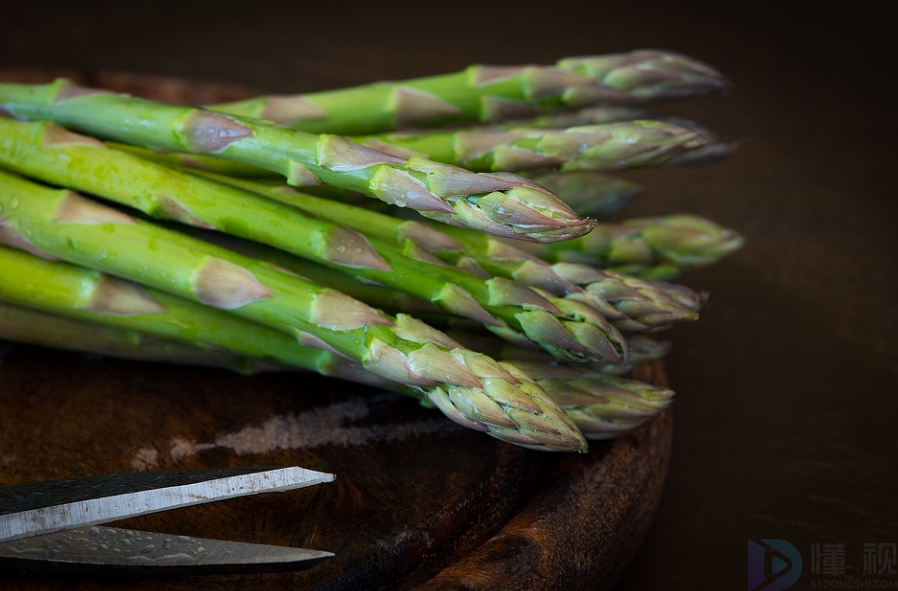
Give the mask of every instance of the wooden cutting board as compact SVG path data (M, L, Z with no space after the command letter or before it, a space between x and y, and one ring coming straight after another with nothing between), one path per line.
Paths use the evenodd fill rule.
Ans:
M0 572L0 591L15 589L288 589L544 590L607 589L619 578L640 545L658 506L668 466L672 428L671 410L632 434L611 442L593 442L589 454L569 455L524 450L463 428L406 397L313 375L268 374L246 377L222 370L102 358L0 342L0 485L118 472L244 466L296 465L337 474L336 482L287 493L244 498L126 520L115 525L161 532L334 551L337 556L305 572L126 579L79 578ZM0 71L0 79L43 83L60 74L86 84L179 103L219 102L252 96L251 89L130 74L28 71ZM666 386L661 362L638 369L635 378Z

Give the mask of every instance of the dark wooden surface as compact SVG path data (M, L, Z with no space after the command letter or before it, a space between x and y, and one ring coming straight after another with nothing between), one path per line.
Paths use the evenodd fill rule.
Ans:
M870 1L838 4L792 2L742 4L688 1L627 3L574 2L514 10L508 4L456 3L443 6L434 22L423 8L270 2L253 11L218 11L161 1L135 15L115 2L81 3L51 10L22 3L4 7L0 26L0 66L131 72L237 84L269 91L303 91L453 70L478 61L499 63L550 62L562 56L652 47L675 49L702 58L728 73L735 83L731 94L675 105L672 112L693 116L728 137L746 140L734 158L709 168L637 174L648 189L630 211L632 215L685 211L709 216L746 234L748 246L719 266L689 275L683 282L712 292L712 304L698 324L677 328L667 372L679 394L669 475L657 518L617 589L719 589L745 586L745 543L751 537L780 538L795 544L808 562L811 543L845 544L845 576L813 576L808 568L793 589L821 588L823 582L864 581L862 544L898 542L896 399L898 388L896 246L894 40L884 6Z

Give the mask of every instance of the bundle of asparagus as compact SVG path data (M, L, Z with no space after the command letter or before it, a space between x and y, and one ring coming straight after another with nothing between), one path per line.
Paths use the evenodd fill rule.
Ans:
M656 50L561 60L552 66L491 67L475 65L462 72L295 96L264 96L238 103L206 106L170 104L57 81L42 86L0 82L0 179L0 339L139 359L222 367L249 374L260 371L307 371L407 394L463 425L511 443L538 450L586 451L587 440L613 438L646 422L670 404L674 393L626 377L634 365L666 355L669 345L654 335L678 324L697 320L707 295L670 281L689 269L713 263L741 246L741 236L702 218L687 215L608 221L640 193L640 187L607 173L628 168L706 164L733 151L699 124L647 111L643 103L717 92L728 85L717 71L686 56Z

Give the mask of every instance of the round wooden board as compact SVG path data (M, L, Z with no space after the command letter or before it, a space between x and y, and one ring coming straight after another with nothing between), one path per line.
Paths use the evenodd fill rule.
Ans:
M337 556L305 572L110 579L97 574L76 578L8 571L0 573L0 589L224 589L288 588L293 589L545 590L608 589L619 578L640 545L659 503L668 466L672 428L671 410L627 436L611 442L594 442L588 454L570 455L528 451L466 429L404 397L313 375L268 374L246 377L220 370L93 357L0 342L0 485L116 472L243 466L296 465L337 474L336 482L278 495L261 495L132 519L115 525L160 532L328 550ZM172 102L199 104L250 97L250 89L130 74L0 71L0 79L42 82L60 74L86 84ZM660 361L638 369L636 377L659 385L666 384Z

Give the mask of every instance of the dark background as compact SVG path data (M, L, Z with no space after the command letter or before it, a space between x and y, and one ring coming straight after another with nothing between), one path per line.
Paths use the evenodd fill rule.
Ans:
M620 590L743 588L746 538L780 538L796 545L805 559L805 574L794 588L811 588L811 582L862 579L862 544L898 542L896 408L898 357L895 273L896 236L895 170L898 140L895 110L895 35L883 13L862 3L761 5L730 3L595 2L430 4L268 2L229 4L122 3L12 4L0 8L0 68L24 67L133 72L239 84L264 92L298 92L454 71L475 62L501 64L550 63L565 56L614 52L649 47L677 50L710 63L730 76L735 86L729 94L669 105L669 111L701 120L728 139L745 141L730 160L700 169L647 171L627 175L647 188L627 215L687 212L707 216L746 235L746 248L716 266L684 276L683 283L712 292L711 304L700 322L668 333L675 346L667 367L677 397L673 456L666 492L652 530L619 586ZM845 544L845 578L810 575L808 571L812 543Z

